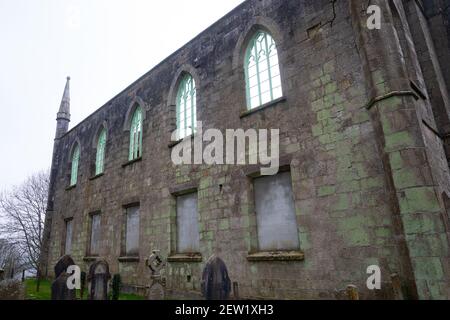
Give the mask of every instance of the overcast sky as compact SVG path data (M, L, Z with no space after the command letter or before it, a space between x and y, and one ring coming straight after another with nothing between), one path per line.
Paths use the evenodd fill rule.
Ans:
M0 191L21 182L33 172L50 167L53 142L56 125L55 120L63 92L66 76L71 75L71 128L105 103L165 58L242 2L242 0L13 0L0 0Z

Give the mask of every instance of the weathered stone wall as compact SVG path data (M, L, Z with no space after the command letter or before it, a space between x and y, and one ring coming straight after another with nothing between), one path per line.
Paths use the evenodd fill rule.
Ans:
M199 297L201 271L210 255L216 254L226 263L231 280L238 283L241 297L264 298L336 298L336 292L351 283L358 286L361 298L394 298L390 274L399 273L407 297L445 298L449 271L445 265L446 239L438 220L407 220L405 214L423 211L441 214L444 209L436 190L449 190L443 181L439 186L431 177L432 161L422 151L427 148L445 165L441 140L425 143L422 133L429 135L414 111L417 106L414 98L394 96L367 109L368 103L374 96L372 84L388 87L397 66L389 56L401 50L400 42L394 47L379 46L372 52L371 41L364 42L364 31L358 33L356 14L351 15L351 1L248 0L168 58L62 137L57 170L49 263L51 267L62 254L65 218L74 218L72 258L86 270L91 262L86 257L89 238L89 213L101 211L101 235L100 256L109 263L111 274L120 272L124 283L138 288L148 285L150 275L144 260L157 248L166 256L173 252L176 216L174 191L198 187L198 198L201 262L170 262L165 273L170 294L175 297ZM290 166L297 217L300 247L304 254L304 261L247 261L247 253L257 251L257 242L252 183L247 174L253 167L223 165L174 166L171 161L170 137L175 125L174 93L182 71L190 72L196 81L198 118L205 128L229 129L268 128L280 129L280 150L283 164ZM266 28L277 42L285 98L267 108L245 115L246 107L243 55L249 38L258 27ZM140 261L120 261L124 205L140 202ZM130 107L138 101L145 110L142 160L127 165L129 133L126 129ZM101 125L106 126L108 132L104 175L94 179L95 139ZM69 189L70 154L75 142L81 145L81 158L77 186ZM366 288L366 268L374 263L382 269L382 290L370 291ZM432 247L423 247L426 253L411 263L410 255L419 245L416 241L427 231L433 231L438 240ZM429 295L416 292L417 269L421 270L420 279L436 278L437 284L431 287ZM433 121L431 105L419 102ZM414 239L403 230L407 228L417 228ZM448 179L448 166L438 172ZM364 61L365 47L372 60ZM422 256L433 256L428 260L419 263Z

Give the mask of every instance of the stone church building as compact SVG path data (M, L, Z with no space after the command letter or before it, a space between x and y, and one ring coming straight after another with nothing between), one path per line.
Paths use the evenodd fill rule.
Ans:
M83 121L69 130L70 113L78 112L70 104L68 79L58 114L41 269L49 277L53 277L53 266L62 255L69 254L84 272L97 260L106 260L112 274L120 274L125 290L144 294L150 282L150 273L145 261L155 249L168 261L163 273L168 298L200 298L202 270L210 257L215 254L225 262L232 285L231 297L263 299L340 299L348 284L356 286L361 299L450 299L450 199L450 91L450 13L449 0L247 0L133 83ZM220 164L174 165L170 155L180 142L172 140L172 133L178 129L178 139L195 136L197 121L201 121L204 129L279 129L280 171L274 176L260 176L260 166ZM381 269L381 287L375 290L366 285L371 265ZM378 11L368 11L369 3L381 9L381 29L367 23Z

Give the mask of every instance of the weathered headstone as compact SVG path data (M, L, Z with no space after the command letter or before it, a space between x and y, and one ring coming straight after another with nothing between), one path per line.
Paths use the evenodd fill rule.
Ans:
M166 266L165 260L161 256L159 250L154 250L152 254L147 261L147 265L151 272L151 283L149 287L148 300L164 300L165 296L165 282L161 275L161 270Z
M75 265L75 263L73 259L68 255L64 255L59 259L54 268L55 276L55 278L58 278L62 273L67 272L67 268L72 265Z
M165 296L165 288L162 284L161 282L153 280L153 282L150 287L149 290L148 299L151 300L164 300Z
M89 296L89 300L108 300L108 283L111 278L109 270L109 266L106 261L102 260L103 261L98 261L91 265L89 270L88 279L90 285Z
M67 281L69 276L70 276L67 272L67 268L72 265L75 265L75 263L69 255L65 255L59 259L54 268L55 275L56 279L53 282L51 286L51 300L76 300L76 289L69 289L67 285Z
M214 255L208 259L208 260L203 271L202 278L201 287L203 296L208 300L228 300L230 295L231 287L231 283L226 266L222 259Z

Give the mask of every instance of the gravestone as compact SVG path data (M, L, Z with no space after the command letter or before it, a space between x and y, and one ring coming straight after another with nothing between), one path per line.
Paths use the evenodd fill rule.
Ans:
M62 273L66 272L68 267L75 264L74 260L68 255L64 255L59 259L54 268L55 276L55 278L58 278Z
M165 296L165 282L161 275L161 271L166 265L165 261L160 254L159 250L154 250L152 254L147 261L147 265L151 272L151 283L149 287L148 300L164 300Z
M208 300L228 300L230 295L231 287L231 283L226 266L222 259L214 255L208 259L208 260L203 271L202 277L201 288L203 296Z
M162 283L154 280L153 281L149 289L148 299L151 300L164 300L165 296L165 288Z
M70 276L67 272L67 268L72 265L75 265L75 263L69 255L65 255L59 259L54 268L55 275L56 279L53 282L51 286L51 300L76 300L76 289L69 289L67 285L67 281L69 276Z
M103 261L98 261L94 263L90 266L88 277L89 284L90 288L89 293L89 300L108 300L108 283L111 278L109 270L109 266L106 261L102 260Z

